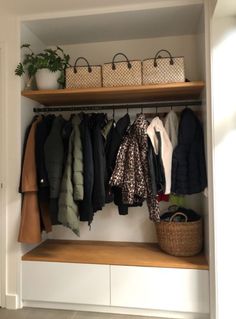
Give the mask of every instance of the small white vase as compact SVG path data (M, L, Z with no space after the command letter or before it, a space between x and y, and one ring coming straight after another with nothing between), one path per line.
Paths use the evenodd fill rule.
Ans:
M41 69L37 71L35 76L38 89L41 90L53 90L58 89L60 84L57 81L61 74L61 71L59 71L53 72L47 69Z

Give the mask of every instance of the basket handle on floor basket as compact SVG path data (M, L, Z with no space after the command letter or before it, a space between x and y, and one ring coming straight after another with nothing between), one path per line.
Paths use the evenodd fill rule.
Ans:
M181 212L177 212L173 215L172 215L169 221L170 222L172 222L175 217L179 215L186 217L185 218L185 222L189 221L188 220L188 219L187 215Z

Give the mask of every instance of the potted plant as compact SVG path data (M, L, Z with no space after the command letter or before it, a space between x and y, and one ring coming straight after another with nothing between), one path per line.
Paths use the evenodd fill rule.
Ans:
M60 85L64 88L65 86L65 76L64 72L66 67L70 66L69 64L70 56L64 53L63 49L57 46L55 50L51 49L44 49L42 53L36 54L31 50L30 44L23 44L20 48L25 48L30 52L25 54L23 61L18 64L14 74L21 76L24 74L28 75L29 80L30 84L34 76L35 76L38 89L58 89Z

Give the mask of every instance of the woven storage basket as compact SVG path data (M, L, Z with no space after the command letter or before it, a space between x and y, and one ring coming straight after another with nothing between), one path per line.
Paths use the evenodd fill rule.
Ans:
M143 84L149 84L168 83L181 82L185 82L184 57L172 57L169 51L165 50L160 50L153 59L147 59L143 61ZM170 57L161 57L159 54L162 52L166 52Z
M75 61L75 65L72 67L67 68L65 72L66 76L66 88L85 88L98 87L102 87L102 72L101 68L103 68L99 65L90 65L88 61L84 57L80 57ZM86 66L77 66L77 62L80 60L84 60L86 62Z
M165 252L171 255L178 256L192 256L197 254L201 251L203 243L203 229L202 218L196 221L188 222L185 214L177 212L171 217L170 221L166 221L162 220L155 224L159 246ZM173 218L178 215L182 215L185 216L186 220L185 222L174 222Z
M103 86L106 87L127 86L138 85L142 85L142 62L139 60L135 60L130 61L123 53L118 53L116 54L115 54L111 63L105 63L102 68ZM118 55L125 57L126 61L115 62L115 60Z

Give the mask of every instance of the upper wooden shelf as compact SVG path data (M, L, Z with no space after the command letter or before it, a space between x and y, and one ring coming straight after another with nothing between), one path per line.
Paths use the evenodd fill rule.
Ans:
M189 100L200 99L201 93L205 85L203 81L196 81L194 82L189 82L153 85L132 86L108 88L69 89L51 90L26 90L22 92L22 95L38 102L43 105L48 106L75 105L82 104L107 103L144 102L154 101L153 102L173 100Z
M145 243L115 242L64 240L46 240L46 241L23 256L21 260L26 261L58 262L69 263L103 264L113 265L158 267L169 268L196 269L207 270L208 268L207 262L203 254L191 257L176 257L165 254L159 249L157 244Z

